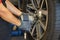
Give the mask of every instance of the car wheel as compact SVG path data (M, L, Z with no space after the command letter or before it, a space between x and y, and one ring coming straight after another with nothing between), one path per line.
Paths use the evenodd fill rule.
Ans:
M27 4L27 9L26 9L27 11L30 15L34 16L34 22L32 26L31 25L30 36L28 33L27 40L51 40L54 33L55 25L55 20L56 22L55 18L56 20L55 13L55 1L51 0L30 0Z

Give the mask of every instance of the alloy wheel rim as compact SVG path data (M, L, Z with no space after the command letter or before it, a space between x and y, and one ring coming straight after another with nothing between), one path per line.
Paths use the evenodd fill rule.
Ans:
M27 4L27 9L26 9L29 14L35 17L37 16L38 17L34 19L36 20L33 22L35 22L31 28L30 33L33 38L33 39L38 40L42 39L42 38L44 35L46 31L48 22L48 5L47 0L30 0L30 3ZM31 12L31 10L32 10L32 11Z

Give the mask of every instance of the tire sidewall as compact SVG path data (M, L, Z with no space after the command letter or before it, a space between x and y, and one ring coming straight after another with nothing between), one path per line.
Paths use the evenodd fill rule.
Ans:
M52 40L55 28L55 18L56 20L55 13L56 15L55 8L55 1L53 0L49 0L47 1L48 3L48 23L47 30L43 38L41 39L44 40Z

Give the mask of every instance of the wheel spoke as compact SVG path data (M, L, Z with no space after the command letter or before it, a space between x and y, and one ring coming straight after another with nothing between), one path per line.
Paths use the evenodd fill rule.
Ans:
M45 26L41 20L39 20L40 24L44 31L46 30Z
M47 16L48 15L48 11L46 10L42 10L42 14Z
M44 34L44 33L39 37L42 38Z
M36 0L38 7L39 9L40 3L41 0Z
M28 7L35 10L33 6L30 4L26 6Z
M35 25L32 30L31 34L32 36L36 27Z
M48 5L47 0L45 0L47 9L48 11Z
M41 7L40 5L40 10L41 10L43 6L44 0L42 0Z
M30 10L26 9L28 11L29 15L30 15L34 16L34 12L33 14Z
M34 6L37 6L35 5L33 0L31 0L33 6L36 11L38 9Z
M38 40L40 38L41 34L41 28L39 22L36 26L37 36Z

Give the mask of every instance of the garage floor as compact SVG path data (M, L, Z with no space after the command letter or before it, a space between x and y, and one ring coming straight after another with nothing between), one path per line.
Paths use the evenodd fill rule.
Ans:
M23 36L19 37L12 37L12 39L10 40L24 40L23 37Z

